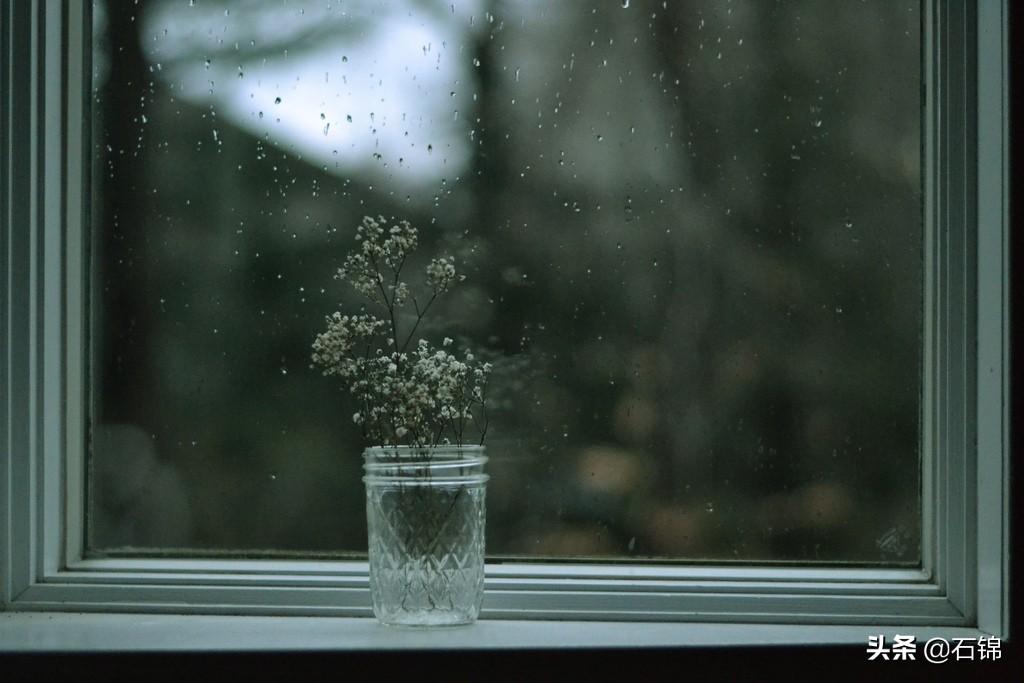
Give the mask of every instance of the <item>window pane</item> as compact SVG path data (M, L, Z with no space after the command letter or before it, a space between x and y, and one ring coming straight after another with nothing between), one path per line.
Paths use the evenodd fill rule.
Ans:
M917 2L544 2L525 0L334 2L149 0L136 4L93 4L93 407L88 531L92 551L173 550L362 553L366 543L360 431L341 385L310 367L311 342L331 312L358 310L358 296L334 279L364 215L404 218L419 228L423 251L452 253L468 277L437 310L427 337L457 336L498 358L489 431L488 550L494 556L917 564L920 559L920 411L922 268L920 12Z

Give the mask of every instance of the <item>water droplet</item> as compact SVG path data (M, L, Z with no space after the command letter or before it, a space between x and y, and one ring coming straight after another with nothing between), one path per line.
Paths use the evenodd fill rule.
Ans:
M704 508L707 513L713 513L714 511L714 507L713 503L709 501L709 502L706 503Z
M623 9L628 9L630 5L630 0L621 0L621 5Z
M280 97L276 97L274 101L274 104L280 104L282 100L281 99Z
M352 117L349 113L349 115L346 115L346 121L350 123L353 121Z
M347 56L342 56L342 60L340 60L344 63L347 63L348 61L348 60Z

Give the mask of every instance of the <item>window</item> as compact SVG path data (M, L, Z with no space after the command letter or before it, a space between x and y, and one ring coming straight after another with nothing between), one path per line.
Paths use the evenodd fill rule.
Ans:
M894 427L885 434L863 427L819 430L813 452L834 447L900 455L866 460L839 486L863 488L876 481L877 501L847 499L847 506L871 506L864 525L838 541L835 526L766 542L756 510L773 511L800 498L761 501L744 509L751 482L736 481L742 462L734 463L728 476L677 463L683 476L710 487L705 494L685 494L669 485L664 512L645 510L638 517L598 509L557 517L562 533L543 536L551 516L529 519L508 492L488 508L500 525L491 546L504 561L489 566L484 618L646 620L665 622L922 625L978 628L986 632L1005 633L1006 444L1005 8L994 3L973 10L926 3L878 3L876 10L906 13L903 22L885 21L865 60L847 59L838 48L827 66L844 75L812 92L766 84L761 90L742 90L739 80L756 78L740 69L735 75L735 91L781 97L781 108L804 117L802 134L790 134L786 117L755 118L726 125L747 129L744 150L764 135L787 154L748 168L706 139L715 133L711 119L691 119L700 130L649 130L665 125L665 119L641 120L656 107L632 108L628 100L616 103L616 116L586 109L586 92L565 104L587 112L565 117L584 138L574 146L553 132L559 98L538 107L552 86L536 73L547 56L541 49L523 55L521 71L508 68L516 60L471 58L469 65L438 71L431 92L450 86L451 135L434 145L422 126L390 149L390 135L381 135L384 152L362 147L369 137L353 137L310 167L298 128L289 133L290 118L309 115L302 89L275 72L273 60L235 59L233 36L207 44L214 20L218 28L229 25L207 7L191 29L172 14L195 9L156 4L140 16L143 54L103 62L127 45L109 38L124 17L68 4L60 13L44 3L12 2L4 11L4 274L10 293L2 311L9 348L3 384L8 450L0 474L5 523L0 540L5 562L3 600L10 610L64 609L175 612L184 604L197 613L369 615L364 562L346 557L201 558L201 550L254 548L320 552L359 549L358 530L336 530L348 535L345 548L315 536L301 538L291 547L279 540L297 537L287 529L269 536L258 516L242 530L154 531L148 536L99 515L114 509L123 492L107 488L100 481L125 484L127 473L151 481L162 496L177 487L188 497L207 484L206 501L216 501L217 479L130 469L140 462L119 456L145 450L130 446L133 438L184 454L190 470L226 467L203 450L209 440L218 454L231 435L188 437L162 425L192 418L196 406L208 412L213 404L188 403L202 374L216 375L198 353L208 350L215 366L238 346L217 336L260 323L259 310L231 305L232 279L202 281L233 267L229 262L237 251L247 253L236 268L248 269L245 283L284 298L278 302L302 314L264 329L294 332L293 321L316 324L336 294L317 294L331 269L314 257L326 244L337 244L332 210L339 199L312 201L318 193L375 198L384 213L397 205L440 223L438 240L449 230L453 248L501 250L506 260L483 261L479 272L494 279L464 305L487 311L487 296L504 296L515 313L486 314L496 321L499 343L531 337L518 348L554 352L546 341L577 328L557 327L577 309L581 328L594 337L578 347L566 384L591 393L589 410L524 412L508 422L529 451L531 438L572 440L553 485L537 499L571 506L573 469L622 473L624 457L643 475L664 479L664 462L623 453L672 450L656 442L669 438L631 414L618 425L623 448L597 448L609 441L619 407L653 406L653 424L668 422L655 398L672 404L665 414L681 414L693 425L710 424L698 405L671 403L679 397L639 376L665 378L663 350L715 299L693 297L678 311L660 307L647 312L600 305L618 287L644 290L629 301L665 300L707 284L695 270L707 261L669 259L682 237L662 237L677 224L667 218L685 209L703 220L682 223L686 228L714 226L713 234L694 235L694 246L736 231L751 266L735 266L755 280L740 286L741 279L720 285L748 327L723 346L722 368L702 385L718 388L725 379L757 384L742 368L780 368L784 363L750 361L794 341L794 330L755 340L753 332L774 329L760 316L766 303L742 303L756 287L786 286L786 265L773 257L772 241L798 240L794 230L766 236L761 250L754 207L721 203L728 188L717 184L750 177L750 187L769 191L757 173L778 174L789 202L805 197L800 220L829 226L824 248L857 253L861 239L895 269L862 257L829 261L808 250L816 282L858 282L859 296L845 285L808 298L805 309L778 306L774 314L801 313L836 343L817 354L850 362L848 377L871 367L874 374L844 387L864 415ZM487 172L523 174L486 190L495 202L503 201L497 189L540 196L537 187L571 188L544 200L547 211L576 236L561 243L577 257L558 262L565 274L550 281L525 266L529 239L479 240L460 227L474 223L473 195L462 196L445 168L472 169L471 163L505 164L497 153L468 163L474 148L453 140L473 130L473 68L489 69L505 88L501 93L519 92L531 105L517 109L511 102L494 115L499 123L477 134L504 146L497 131L551 111L551 126L538 139L544 162L536 149L505 150L516 162ZM607 88L602 68L655 102L675 81L670 63L662 69L627 61L632 46L657 37L646 15L669 10L658 3L622 9L629 19L577 18L603 49L561 59L577 76L558 74ZM891 61L882 100L892 100L892 120L881 127L894 136L880 154L896 180L866 178L855 159L832 169L823 167L824 150L852 153L879 146L860 142L879 132L855 126L856 111L842 88ZM191 165L286 166L247 186L274 194L272 203L257 199L218 202L218 197L173 189L174 179L153 176L158 159L179 154ZM683 148L712 163L691 171L718 192L710 206L690 206L696 193L677 191L674 179L659 180L643 165L659 152L640 153L638 145L692 134ZM821 396L801 395L813 381L772 397L764 392L738 396L749 403L729 416L738 423L746 413L760 416L757 430L739 425L733 452L778 451L761 428L801 408L783 405L795 396L833 413L844 411ZM706 68L724 77L755 46L730 32L731 20L709 10L684 29L698 45L707 29ZM312 106L317 135L331 140L332 131L360 125L384 129L384 110L370 114L325 102L322 113ZM293 443L327 443L319 448L328 456L333 439L302 433L300 421L268 421L259 413L244 423L272 430L255 440L287 450ZM227 359L290 379L303 370L304 355L290 346ZM371 175L409 185L409 197L372 195L331 169L350 169L356 154ZM524 314L535 287L573 281L593 298L554 302L540 314ZM287 496L291 476L257 458L244 491ZM645 323L671 312L681 320L677 329L654 328L647 353L634 352L626 364L616 360L618 339L644 339ZM201 252L174 243L187 229L200 229L188 221L215 217L217 232L191 236L209 257L228 260L212 269L189 260ZM712 543L685 545L686 514L719 515L727 521L707 526ZM561 384L549 381L560 365L535 362L544 405L581 407L558 397ZM223 327L175 338L175 328L198 319L185 308L209 306L208 321L227 316ZM372 54L372 45L341 55L335 69L316 73L328 83L359 71L355 62ZM622 249L636 252L620 259L614 230L600 228L605 214L652 236L626 241ZM292 253L279 245L275 263L258 263L259 240L282 240L288 246L302 237L311 241ZM182 385L180 397L160 402L131 381ZM514 206L497 208L498 229L529 230ZM130 225L170 225L150 250ZM473 20L489 25L464 34L483 36L486 43L504 19L483 12ZM637 164L616 175L570 182L574 176L600 174L615 158ZM624 499L614 491L589 491L587 503L614 507ZM811 499L842 500L841 489L821 487L801 491ZM441 47L426 40L421 52L440 63L456 43ZM513 464L506 475L538 482L516 466L543 471L543 463ZM286 255L310 254L308 281ZM866 365L855 353L880 339L872 349L878 364ZM636 562L637 558L707 560L702 564ZM607 368L608 377L570 376L586 368ZM906 55L924 54L922 69L905 69ZM308 30L328 30L324 16L307 18ZM811 377L824 371L811 354L804 370ZM870 119L880 100L857 99ZM733 110L705 95L713 115ZM289 218L244 213L288 209ZM890 233L882 228L897 220L912 227ZM209 291L176 287L184 277ZM899 307L879 309L893 290ZM859 203L837 204L842 188ZM83 69L83 55L95 55L94 71ZM462 320L467 335L489 335ZM522 562L522 556L553 557L550 562ZM219 93L251 94L252 104ZM136 152L153 167L131 166ZM106 92L92 82L124 83ZM878 531L879 519L904 518ZM156 550L178 549L171 557L153 557ZM250 455L251 443L241 443L236 455ZM573 230L595 228L583 242ZM117 428L116 423L142 424L146 429ZM388 126L401 116L401 106L389 114ZM185 136L173 144L158 132ZM547 417L540 433L531 417ZM143 558L125 546L146 546ZM278 380L279 391L301 386ZM778 473L759 473L754 479L773 479ZM529 164L515 154L537 154ZM791 73L773 75L789 85ZM669 93L668 108L682 105ZM156 508L154 520L173 507ZM563 186L545 179L566 176Z

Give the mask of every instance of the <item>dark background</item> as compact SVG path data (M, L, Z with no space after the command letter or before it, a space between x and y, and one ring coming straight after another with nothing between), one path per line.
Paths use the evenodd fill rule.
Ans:
M460 30L454 103L438 114L429 91L411 117L446 141L433 151L452 167L442 178L417 156L320 163L316 150L291 142L273 120L276 105L254 86L252 105L240 120L228 94L259 80L261 63L291 63L328 45L353 44L351 62L326 64L332 97L340 76L395 78L381 63L358 58L374 17L320 22L281 45L255 19L276 3L147 2L98 6L94 104L94 389L89 532L92 552L361 553L366 546L358 435L341 388L309 369L310 342L337 305L352 311L358 301L332 278L364 213L407 218L421 229L425 252L446 248L462 259L469 279L441 310L437 328L529 369L496 381L498 405L489 435L488 549L493 556L916 564L919 560L919 413L921 327L920 48L918 3L741 2L556 4L543 19L512 2L483 3L473 29L439 2L408 2L409 15ZM211 43L189 18L221 16L225 40ZM386 122L355 119L363 137L398 135ZM342 108L327 108L325 121L345 126ZM175 57L174 45L200 45Z

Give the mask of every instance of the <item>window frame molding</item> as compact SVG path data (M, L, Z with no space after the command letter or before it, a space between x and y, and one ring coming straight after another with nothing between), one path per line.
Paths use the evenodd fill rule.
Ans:
M935 627L1007 636L1009 624L1009 332L1008 3L923 0L924 345L922 423L922 565L920 569L823 568L783 566L487 563L483 619L803 625L808 635L821 624ZM366 562L154 559L82 559L87 405L88 256L87 208L89 2L10 0L0 10L0 112L0 202L0 334L5 341L0 377L0 612L66 611L193 614L371 616Z

